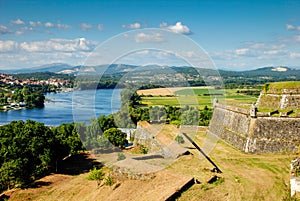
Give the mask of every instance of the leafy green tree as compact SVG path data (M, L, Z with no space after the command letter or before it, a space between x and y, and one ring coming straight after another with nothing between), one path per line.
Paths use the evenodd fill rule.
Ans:
M14 121L9 124L0 127L0 191L17 186L25 186L29 184L33 181L48 173L55 165L57 161L70 154L76 153L82 149L82 145L77 132L76 131L74 124L63 124L58 127L50 129L50 128L41 123L30 120L25 122L21 121Z
M53 128L53 132L57 140L60 144L61 153L62 157L63 157L69 154L75 154L84 149L78 133L75 126L75 123L71 123L67 124L68 123L64 123L57 127L55 127Z
M102 116L98 117L98 122L100 127L103 132L109 129L110 128L115 128L116 126L114 120L113 115L105 116L107 115L100 115Z
M103 133L101 129L97 120L98 119L92 118L90 121L90 123L86 128L85 136L86 140L85 139L84 145L88 150L99 147L99 145L97 141L98 136L102 134Z
M42 124L34 121L28 120L26 123L22 121L14 121L9 124L0 127L0 165L1 163L0 173L2 176L1 184L9 188L18 185L23 185L27 184L46 173L51 165L55 150L53 150L55 138L50 128L46 127Z
M150 121L166 120L167 116L166 112L164 107L156 106L152 107L150 107L149 111Z
M116 128L111 128L109 129L104 132L104 136L115 146L119 147L124 148L125 144L128 142L126 138L127 134Z
M197 125L198 127L199 121L199 110L197 108L193 107L185 106L186 107L182 108L181 123L183 125Z

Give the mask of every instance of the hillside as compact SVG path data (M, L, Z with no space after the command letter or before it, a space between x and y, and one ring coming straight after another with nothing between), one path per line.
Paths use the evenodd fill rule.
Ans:
M18 201L25 200L111 200L149 200L160 200L159 197L166 192L155 188L155 186L163 184L167 186L171 184L171 177L166 177L163 175L169 175L164 171L169 171L188 176L192 176L201 183L195 184L184 192L180 194L179 201L204 200L268 200L281 200L288 197L289 193L289 163L296 156L285 154L268 154L252 155L243 153L219 141L216 146L210 154L211 158L224 173L218 175L220 179L210 184L206 182L216 173L209 172L212 167L205 159L204 160L194 148L189 150L194 154L181 157L178 160L162 172L157 172L154 178L147 180L143 180L125 179L120 182L119 187L111 186L113 187L105 186L97 188L96 181L91 181L87 180L88 173L80 172L77 174L53 174L43 178L37 182L37 186L34 188L10 190L3 194L10 200ZM205 131L200 131L194 139L201 146L205 138ZM150 185L151 181L158 182L157 184L153 183ZM73 163L73 169L78 163ZM186 129L185 132L190 132Z
M141 73L141 72L146 73L145 72L158 74L156 73L164 72L165 69L169 69L178 73L183 73L188 75L192 75L199 74L193 67L187 66L163 66L153 65L143 66L139 66L124 64L112 64L106 69L107 65L89 66L72 66L67 64L59 63L54 63L41 66L29 68L16 69L12 70L1 70L0 72L13 73L21 73L44 72L48 72L72 74L77 73L80 71L84 71L88 69L92 72L94 71L90 69L93 69L97 72L103 72L105 68L105 74L111 74L133 72L133 71ZM216 76L219 74L224 78L238 78L240 77L258 79L258 78L266 80L273 79L300 79L300 70L295 68L285 67L264 67L245 71L223 70L218 69L218 71L211 69L197 68L201 74L201 76ZM153 70L160 70L157 72L153 72Z

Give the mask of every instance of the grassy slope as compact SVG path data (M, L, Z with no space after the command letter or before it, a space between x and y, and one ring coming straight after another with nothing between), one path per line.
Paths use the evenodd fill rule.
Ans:
M179 199L179 201L202 200L281 200L289 196L289 163L294 157L293 155L285 154L266 154L258 155L246 154L241 152L222 142L218 142L215 148L210 155L214 161L223 172L223 173L219 175L222 179L219 183L213 184L209 184L205 183L208 171L205 169L210 165L203 159L196 161L191 155L190 158L181 158L177 163L173 164L172 169L176 169L182 171L186 171L187 174L192 174L202 182L201 184L197 184L183 193ZM205 170L207 174L205 175Z
M293 88L291 89L299 88L300 86L300 81L294 81L292 82L278 82L270 83L269 87L270 89L272 88L277 90L288 89Z
M207 184L206 181L214 174L209 171L212 167L204 158L199 158L199 154L196 149L191 149L192 155L183 156L167 168L186 175L192 176L199 180L201 184L196 184L186 191L182 193L178 199L179 201L202 200L250 200L281 200L288 195L289 191L288 187L289 179L289 163L296 156L287 154L266 154L258 155L246 154L239 151L224 143L219 141L210 154L210 156L224 173L218 175L223 179L213 184ZM10 193L12 200L104 200L105 196L109 196L111 201L115 199L110 196L114 192L112 187L105 186L97 189L96 182L87 180L88 173L73 176L67 175L51 175L42 179L41 186L42 187L15 191ZM138 186L145 186L147 181L133 180L127 180L121 183L122 188L127 185L126 192L134 193ZM194 139L200 146L205 139L205 131L200 131ZM153 188L143 189L145 193L153 192ZM156 200L154 195L153 199L148 198L145 200ZM125 195L122 200L127 200Z

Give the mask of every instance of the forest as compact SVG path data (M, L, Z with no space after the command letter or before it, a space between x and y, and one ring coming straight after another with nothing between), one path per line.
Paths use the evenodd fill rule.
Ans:
M25 122L21 121L14 121L9 124L0 127L0 191L16 187L26 187L32 184L33 181L51 172L59 172L59 166L64 157L68 156L69 154L73 154L84 149L80 139L75 129L75 124L63 124L57 127L50 128L41 123L30 120Z
M43 88L41 87L35 86L37 87L31 86L25 86L23 87L6 85L2 84L1 86L0 95L0 106L2 105L6 105L10 103L17 102L17 103L24 102L26 103L26 107L30 108L35 107L43 107L44 105L45 96L44 95Z

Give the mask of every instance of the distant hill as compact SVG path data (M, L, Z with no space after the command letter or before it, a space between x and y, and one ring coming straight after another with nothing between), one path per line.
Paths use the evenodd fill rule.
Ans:
M255 78L259 78L263 79L274 78L274 79L279 78L295 78L295 80L300 79L300 70L295 68L283 67L279 66L281 67L267 67L259 68L254 70L244 71L228 71L220 70L220 73L222 77L236 77Z
M72 66L67 64L61 63L55 63L51 64L30 68L15 70L8 70L4 72L11 74L29 73L40 72L48 72L60 74L68 74L75 75L79 73L83 74L92 75L100 74L111 75L121 77L127 73L131 71L130 75L137 77L144 76L153 77L153 79L155 75L171 75L175 72L186 76L184 77L193 79L196 75L200 75L203 79L207 79L211 77L211 79L221 76L225 84L235 83L236 84L246 84L250 85L252 84L269 82L280 81L296 81L300 80L300 69L293 68L281 66L277 67L267 67L259 68L254 70L242 71L212 70L214 69L197 68L197 71L195 68L188 66L171 66L173 67L165 66L152 65L144 66L139 66L123 64L112 64L107 69L107 65L89 66Z
M73 66L67 64L61 63L52 63L54 64L49 64L35 67L29 68L18 69L12 70L1 70L0 72L3 72L11 74L24 73L42 72L53 72L55 73L64 70L68 70L73 68Z

